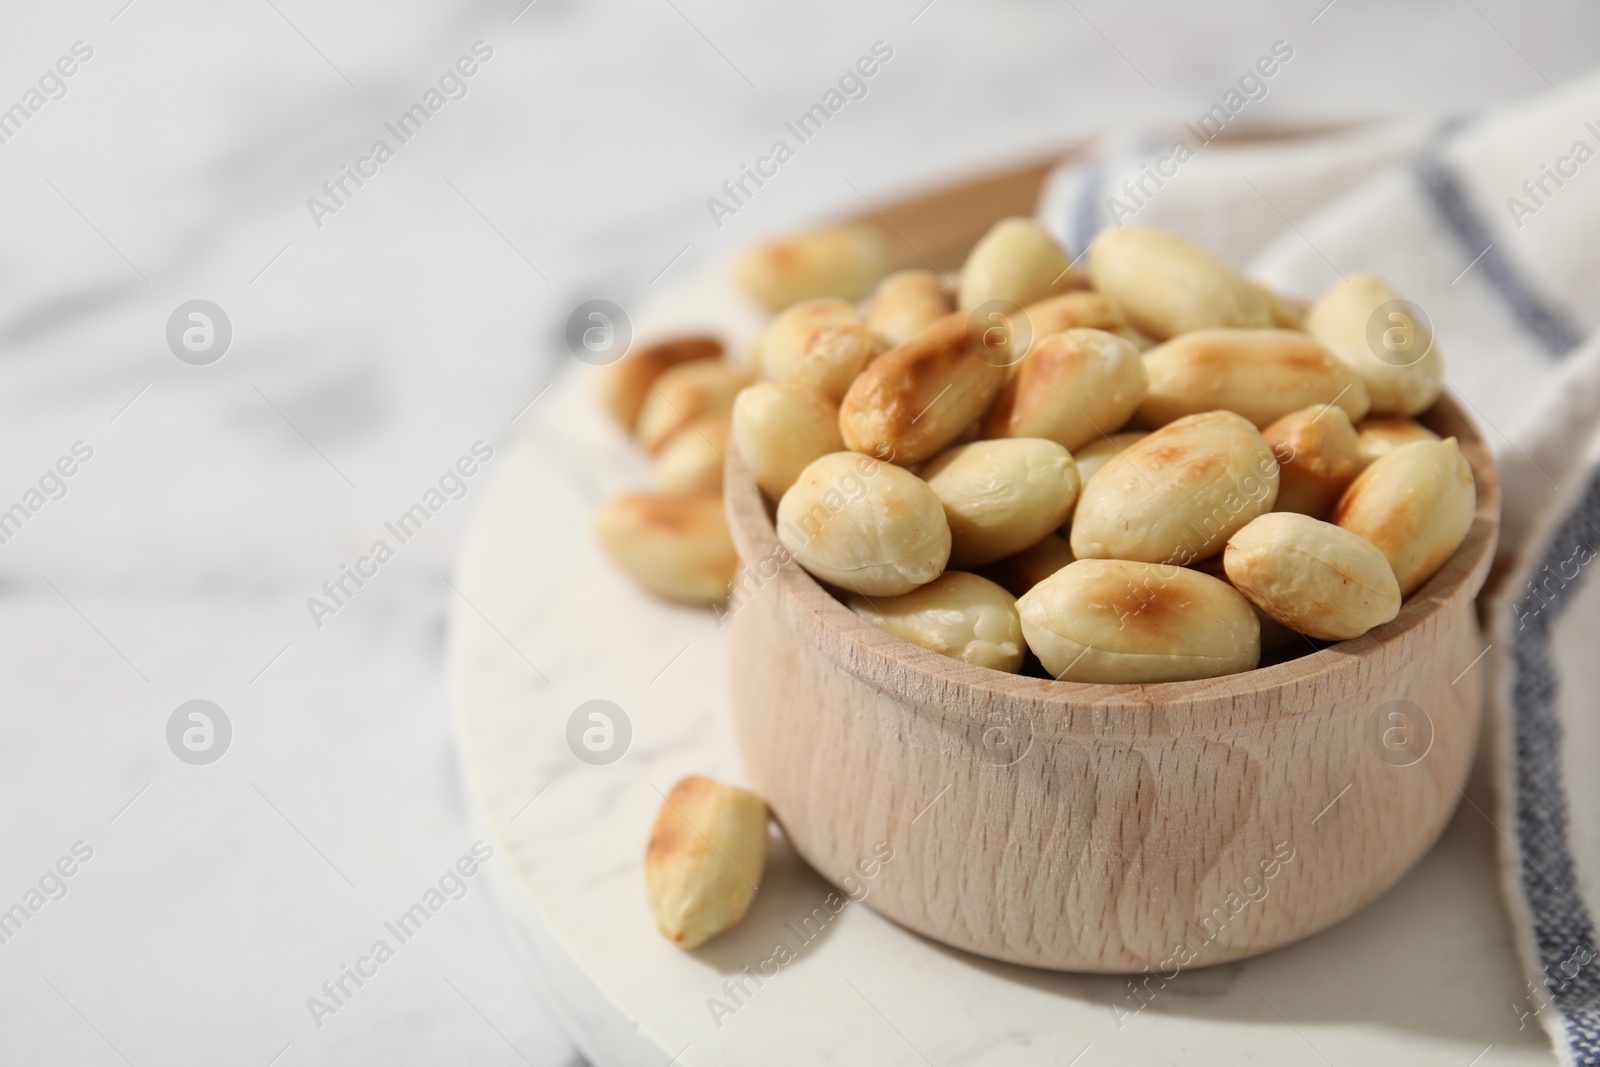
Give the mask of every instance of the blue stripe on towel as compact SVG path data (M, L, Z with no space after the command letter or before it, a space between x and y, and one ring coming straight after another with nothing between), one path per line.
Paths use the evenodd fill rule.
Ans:
M1597 951L1595 923L1577 890L1577 878L1567 841L1568 817L1560 760L1563 732L1555 711L1559 679L1553 663L1550 631L1586 578L1584 566L1574 563L1580 544L1593 553L1600 540L1600 475L1598 471L1550 544L1534 580L1545 596L1528 593L1514 608L1521 622L1513 640L1511 701L1517 835L1521 853L1519 881L1531 912L1538 962L1556 982L1548 987L1549 999L1564 1017L1569 1050L1575 1064L1600 1067L1600 957L1589 961L1568 980L1558 969L1579 950Z
M1083 175L1078 197L1073 209L1071 223L1071 253L1075 256L1080 255L1088 248L1090 243L1101 227L1101 209L1100 200L1104 175L1104 162L1093 162L1086 167Z
M1561 311L1544 300L1530 281L1499 246L1491 247L1493 238L1489 227L1475 207L1455 170L1438 154L1429 152L1414 159L1411 170L1447 228L1461 246L1466 263L1481 255L1478 268L1507 305L1516 321L1553 357L1565 357L1582 342L1583 334Z

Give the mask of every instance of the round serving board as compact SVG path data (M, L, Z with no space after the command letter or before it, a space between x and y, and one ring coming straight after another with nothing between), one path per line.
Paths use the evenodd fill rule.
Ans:
M1242 962L1188 970L1134 989L1128 978L1061 974L988 961L914 934L870 911L873 878L863 876L849 904L775 835L761 890L742 923L691 954L675 949L656 932L643 894L642 861L647 834L665 790L692 772L744 783L728 716L728 637L711 613L665 605L637 589L601 556L589 531L594 511L609 494L650 484L648 464L590 398L594 368L573 363L517 421L497 456L461 559L451 611L451 675L457 723L479 830L497 851L486 869L508 939L546 1003L595 1067L895 1065L1328 1064L1398 1063L1452 1067L1555 1063L1522 982L1501 903L1484 773L1477 773L1440 843L1396 887L1350 918L1301 943ZM951 268L996 217L1030 212L1046 167L1032 166L888 207L881 223L907 266L924 254ZM762 319L715 271L676 285L630 311L640 341L688 328L712 328L742 354ZM598 699L616 705L610 764L578 758L568 729L579 706ZM906 820L939 818L937 796L896 813ZM1246 907L1271 907L1269 894Z

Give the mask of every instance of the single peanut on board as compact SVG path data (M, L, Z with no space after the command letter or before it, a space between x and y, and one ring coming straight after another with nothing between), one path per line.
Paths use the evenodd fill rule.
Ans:
M646 589L669 600L692 604L714 604L724 599L738 563L727 524L720 492L677 494L634 492L612 498L596 515L595 528L600 545L613 562Z
M1147 394L1146 360L1132 343L1119 336L1096 329L1073 328L1035 340L1013 378L1005 384L984 422L983 436L994 438L1046 438L1072 451L1114 432L1127 422Z
M847 448L906 466L918 464L945 448L976 422L1005 383L1010 354L985 348L982 333L969 330L968 317L958 312L948 315L906 343L877 357L858 375L840 405L840 430Z
M932 582L900 596L870 598L852 594L846 602L852 611L882 630L947 657L1009 673L1019 671L1026 650L1013 595L995 583L972 573L947 571Z
M1076 502L1080 486L1076 465L1068 450L1055 442L1034 437L978 441L949 449L930 460L917 472L942 502L952 540L949 566L966 569L990 563L1020 551L1060 527Z
M1426 410L1437 398L1443 387L1444 370L1442 356L1426 322L1419 320L1385 281L1371 274L1359 274L1335 284L1310 310L1307 329L1364 378L1371 401L1371 414L1411 416Z
M1143 356L1149 380L1148 391L1138 410L1145 423L1159 426L1186 415L1215 410L1233 411L1261 427L1312 404L1330 404L1341 408L1352 421L1361 419L1370 407L1366 388L1359 376L1313 337L1301 332L1276 329L1210 329L1184 333Z
M841 452L821 457L805 468L777 505L776 522L779 541L810 574L839 587L869 596L898 596L935 579L944 571L951 551L951 534L940 499L922 479L898 466L853 452Z
M1440 441L1418 441L1398 446L1369 465L1346 490L1334 509L1333 522L1374 544L1389 559L1403 596L1409 596L1446 562L1470 530L1476 508L1476 488L1472 470L1453 437Z
M734 265L734 277L744 291L773 312L800 301L820 297L834 297L853 301L865 296L890 269L891 257L888 241L877 227L861 222L805 232L763 242L743 254Z
M1080 560L1097 558L1187 564L1220 552L1229 537L1256 516L1272 510L1278 491L1278 463L1260 433L1245 418L1230 412L1218 411L1184 417L1132 444L1106 462L1083 489L1071 524L1070 545Z
M731 416L731 439L752 479L773 500L780 498L804 468L823 455L845 450L838 428L838 408L815 390L777 382L761 382L743 389L734 400Z
M1335 406L1315 405L1278 419L1261 432L1278 460L1280 479L1275 511L1296 512L1319 518L1326 516L1334 503L1362 467L1355 428L1343 410Z
M1068 258L1041 224L1030 218L1012 217L998 221L972 248L963 265L957 303L959 311L970 312L988 301L1001 300L1020 306L1028 305L1057 293L1081 287Z
M728 414L709 416L680 430L671 437L655 459L655 472L658 486L667 493L715 492L721 489L730 419Z
M1227 583L1185 567L1119 560L1077 560L1037 585L1017 601L1026 643L1053 677L1064 681L1114 683L1178 681L1213 677L1254 669L1260 658L1259 624L1249 602Z
M648 903L661 935L682 949L693 949L737 923L745 914L759 886L766 860L768 809L762 798L748 790L692 775L677 782L663 800L655 818L645 856L645 878Z
M1095 238L1088 256L1093 287L1117 300L1131 325L1158 340L1166 340L1189 331L1212 328L1265 328L1273 325L1272 309L1259 289L1233 267L1200 246L1176 234L1148 227L1127 226L1103 231Z
M939 274L929 270L906 270L890 275L881 282L872 296L867 314L867 323L877 347L884 350L903 344L953 310L953 303L944 280Z
M794 304L778 314L763 333L757 345L761 366L769 377L786 383L814 388L836 404L875 353L869 329L850 303L836 298L819 298Z
M1387 559L1374 545L1352 532L1300 513L1278 512L1260 516L1232 536L1223 558L1228 578L1256 607L1284 626L1314 638L1336 641L1351 639L1395 618L1401 606L1401 591Z
M683 364L665 371L653 384L644 402L634 429L636 438L647 453L654 455L679 431L700 420L729 412L734 398L751 380L750 372L722 361L702 360Z
M602 369L596 379L596 390L602 405L611 417L626 429L632 430L651 387L662 373L679 364L703 360L720 360L724 351L723 342L711 336L689 336L664 341L641 349Z

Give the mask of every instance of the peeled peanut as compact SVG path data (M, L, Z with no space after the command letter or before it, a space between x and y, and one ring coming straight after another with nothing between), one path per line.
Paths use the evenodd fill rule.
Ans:
M765 374L777 380L814 389L836 403L844 395L850 384L875 353L868 328L848 302L835 298L819 298L792 305L774 317L758 344L759 357Z
M682 363L704 360L720 360L724 350L722 342L711 336L691 336L668 340L639 350L602 369L596 379L596 390L603 407L623 428L632 429L649 392L659 376L667 370Z
M1320 518L1324 516L1361 468L1357 436L1349 418L1342 409L1333 406L1315 405L1276 420L1261 432L1278 460L1280 479L1275 511L1296 512Z
M1324 346L1304 332L1274 329L1211 329L1185 333L1144 355L1150 387L1138 410L1141 420L1159 426L1182 416L1216 410L1234 411L1261 427L1312 404L1332 404L1341 408L1353 421L1365 416L1369 405L1367 391L1359 376Z
M943 572L950 555L951 534L940 499L922 479L897 466L853 452L840 452L821 457L806 467L778 503L776 520L779 541L811 575L842 588L869 596L897 596L932 581Z
M1131 341L1097 329L1071 329L1036 340L1021 362L1018 373L1005 385L985 421L983 435L994 438L1046 438L1073 450L1110 434L1125 424L1143 400L1147 385L1145 360Z
M948 571L933 581L911 592L896 597L870 598L852 594L846 602L850 609L880 629L939 654L979 666L1015 674L1020 669L1026 649L1013 595L993 582L971 573Z
M864 297L890 269L891 255L887 239L877 227L864 223L855 223L801 233L762 243L743 254L734 265L734 277L742 289L773 312L800 301L820 297L836 297L851 301Z
M619 568L652 593L673 601L692 604L709 604L723 600L739 562L729 533L720 492L687 494L625 493L603 504L595 519L595 532L604 551Z
M1019 596L1075 559L1065 539L1057 534L1050 534L1022 551L983 568L982 574L1002 586L1015 596Z
M1311 309L1308 319L1309 331L1363 377L1371 399L1371 412L1376 415L1415 415L1431 406L1443 388L1444 366L1437 343L1425 323L1417 320L1402 306L1383 308L1400 297L1384 280L1368 273L1349 277L1333 286Z
M777 382L760 382L741 391L734 401L731 417L731 439L752 479L773 501L781 497L807 465L824 455L845 450L838 430L838 408L814 390Z
M1035 438L1012 438L975 442L951 448L932 459L917 472L942 502L952 541L949 566L966 569L986 564L1021 551L1061 526L1076 501L1080 486L1076 465L1067 449L1052 441Z
M944 279L935 272L926 270L906 270L890 275L880 283L871 300L867 315L867 323L878 348L887 349L903 344L954 309Z
M766 858L768 809L763 799L751 791L692 775L675 783L658 810L645 855L645 880L649 905L660 933L682 949L692 949L736 924L745 914L759 886Z
M1301 634L1281 624L1252 603L1251 608L1255 612L1260 629L1260 646L1263 653L1280 649L1304 638ZM1224 553L1189 565L1202 573L1222 581L1233 584L1227 575L1224 564Z
M1363 420L1355 428L1357 435L1361 466L1365 466L1399 445L1420 440L1439 440L1438 434L1409 418L1389 417L1377 417Z
M1125 226L1100 232L1090 248L1090 271L1095 289L1117 299L1132 326L1161 341L1189 331L1212 328L1265 328L1272 324L1272 309L1258 288L1226 262L1178 234L1146 227Z
M1020 306L1031 304L1055 293L1081 287L1067 257L1042 225L1031 218L1011 217L999 221L974 245L963 265L957 304L959 311L968 312L989 301L1002 300Z
M1024 307L1033 341L1037 342L1048 335L1076 328L1085 328L1115 332L1126 329L1126 320L1118 303L1104 294L1087 291L1074 291L1047 298Z
M748 371L720 361L701 360L676 366L664 372L653 384L640 412L635 428L635 435L646 452L654 455L679 431L699 420L729 412L734 398L751 380Z
M1306 318L1308 306L1296 299L1279 293L1253 280L1252 284L1262 296L1269 308L1272 326L1282 329L1305 331L1307 327Z
M725 414L706 418L680 430L670 438L655 460L655 472L658 486L667 493L715 492L721 489L726 447L729 431L729 416Z
M1147 683L1208 678L1254 669L1260 659L1259 623L1248 601L1225 582L1184 567L1117 560L1080 559L1035 586L1017 602L1026 643L1053 677L1071 682Z
M1401 591L1386 557L1375 546L1352 532L1300 513L1277 512L1258 517L1230 538L1223 560L1228 578L1256 607L1284 626L1314 638L1335 641L1351 639L1395 618L1402 604Z
M1184 417L1132 444L1106 462L1084 488L1073 518L1069 543L1079 559L1101 558L1187 564L1220 552L1229 537L1255 517L1271 510L1278 492L1278 466L1272 452L1253 425L1237 414L1220 411Z
M1005 382L1010 355L984 348L984 336L968 329L968 316L957 312L943 318L910 341L877 357L858 375L840 405L840 430L847 448L907 466L922 462L951 443L981 417Z
M1101 437L1072 451L1079 470L1080 478L1085 485L1110 459L1148 435L1146 431L1125 431Z
M1475 479L1453 436L1442 441L1418 441L1401 445L1372 462L1347 488L1334 510L1333 522L1374 544L1391 563L1403 597L1412 594L1448 560L1470 529L1476 507Z

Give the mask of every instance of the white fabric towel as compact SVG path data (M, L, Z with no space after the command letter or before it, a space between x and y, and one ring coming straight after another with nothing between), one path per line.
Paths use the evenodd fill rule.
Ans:
M1494 764L1503 885L1528 983L1524 1004L1508 1006L1528 1025L1544 1024L1563 1063L1600 1066L1600 958L1595 927L1600 900L1600 587L1589 566L1600 554L1600 119L1600 75L1565 90L1474 118L1407 121L1287 141L1201 143L1191 130L1111 140L1050 176L1038 215L1075 256L1103 226L1149 224L1185 233L1280 290L1313 300L1341 275L1366 270L1385 277L1428 314L1445 357L1449 387L1465 401L1496 450L1505 495L1500 555L1510 569L1485 600L1489 705L1485 742Z

